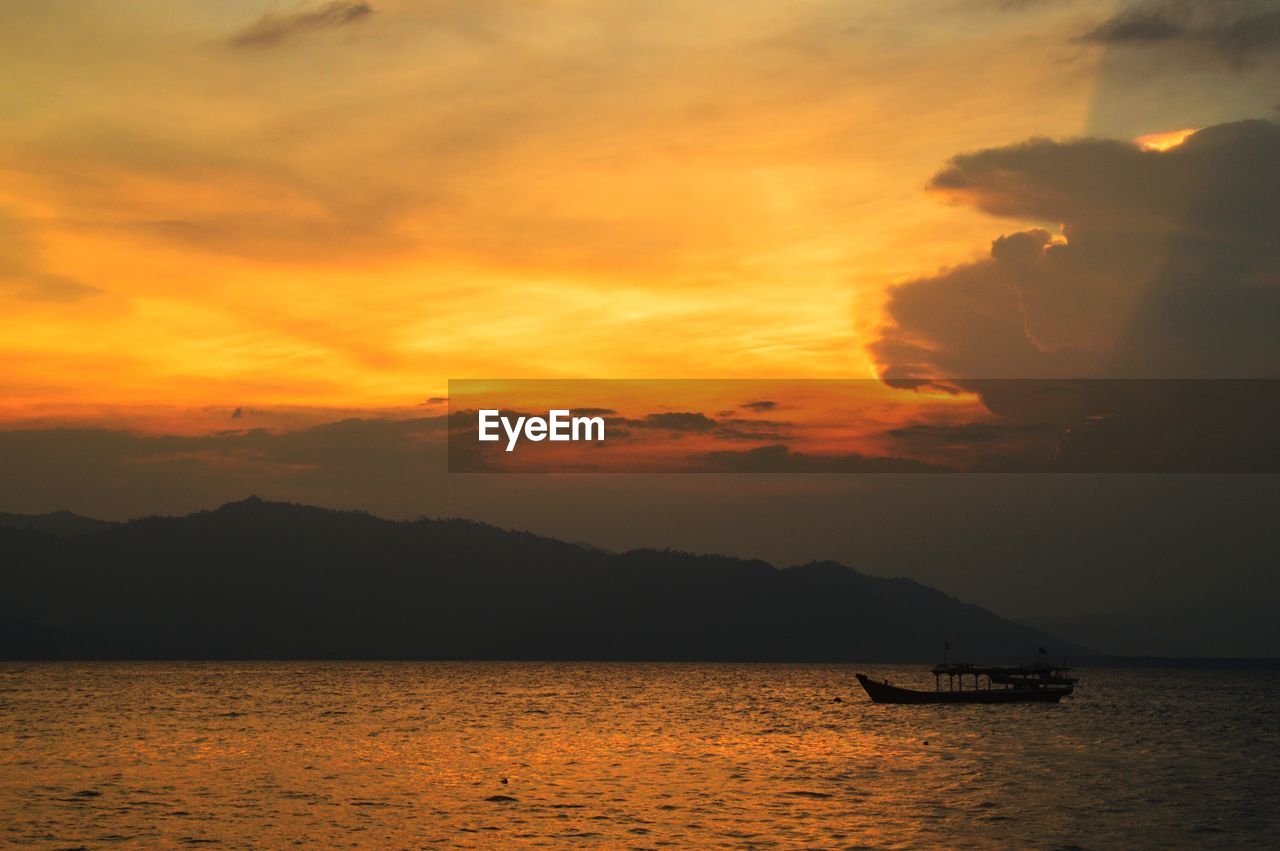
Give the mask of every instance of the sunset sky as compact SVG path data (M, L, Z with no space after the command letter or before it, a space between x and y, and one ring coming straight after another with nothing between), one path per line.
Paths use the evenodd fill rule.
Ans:
M959 460L958 469L1039 470L1074 444L1083 470L1117 471L1136 453L1176 471L1254 472L1279 466L1270 424L1247 383L1234 416L1216 419L1192 404L1115 411L1106 395L1055 409L977 379L1280 378L1280 11L1271 0L1013 0L571 2L567 0L229 0L220 3L8 0L0 12L0 512L70 511L114 520L205 509L253 495L400 517L461 516L615 549L651 545L765 558L780 564L830 557L879 575L906 575L1009 615L1094 619L1140 631L1115 646L1231 653L1280 649L1274 622L1277 476L856 475ZM648 430L618 456L649 440L712 460L713 474L454 476L445 463L449 379L854 379L868 383L854 433L827 429L846 401L803 405L809 385L682 396L669 384L621 402L573 399L562 404L618 407L621 426ZM1032 463L987 460L1030 435ZM920 377L950 380L951 394L906 390ZM1192 606L1199 637L1168 643L1170 623L1182 635Z
M871 377L887 365L875 352L890 287L986 256L995 237L1039 226L1061 241L1060 223L1029 209L995 215L929 182L957 154L1041 137L1134 139L1275 114L1273 53L1226 55L1212 38L1213 21L1186 18L1186 38L1127 41L1117 3L988 1L739 3L411 2L236 3L9 2L0 15L0 414L6 421L122 423L158 430L203 430L233 411L409 409L444 390L448 377Z

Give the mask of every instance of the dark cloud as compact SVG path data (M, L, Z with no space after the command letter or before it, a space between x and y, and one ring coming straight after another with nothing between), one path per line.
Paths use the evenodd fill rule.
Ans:
M713 432L721 423L699 412L668 412L652 413L640 418L630 418L618 415L617 410L600 407L588 407L582 408L570 407L572 414L579 416L599 416L603 418L608 432L611 437L622 428L665 430L675 432ZM478 409L462 408L449 412L449 429L455 433L470 433L477 427ZM543 416L547 414L546 409L498 408L498 416L513 420L520 417Z
M714 430L717 426L717 421L699 412L664 412L648 414L641 420L631 422L637 427L654 428L684 432L708 432Z
M906 456L930 459L951 469L969 472L994 472L1039 473L1060 471L1060 446L1073 427L1088 419L1073 408L1065 417L1055 418L1056 408L1043 410L1031 403L1024 412L1030 422L973 422L950 425L922 423L888 430L884 435L891 440L895 451ZM1021 389L1026 398L1033 398L1033 391L1025 387ZM1115 472L1118 468L1109 470L1093 467L1089 472ZM1085 471L1072 468L1073 473Z
M952 425L918 424L891 429L886 433L895 439L918 444L925 443L935 446L948 446L972 444L988 444L1032 434L1057 433L1050 426L1039 424L1013 426L1000 423L975 422Z
M1091 30L1081 37L1084 41L1099 43L1158 42L1172 40L1187 34L1186 26L1172 19L1166 4L1150 4L1144 7L1126 9Z
M777 407L777 402L770 400L759 400L755 401L742 402L741 407L758 412L763 412L771 410Z
M258 48L269 47L311 32L342 27L371 15L375 10L368 2L350 2L346 0L335 0L315 9L285 14L267 13L250 25L228 38L228 43L238 48Z
M697 458L708 441L730 446L754 443L784 443L791 440L791 423L766 419L712 418L701 412L685 411L667 411L650 413L642 417L625 417L608 408L572 408L573 415L601 416L604 422L607 448L622 446L646 447L652 451L653 471L686 470L690 458ZM519 445L519 460L508 454L502 441L481 444L475 437L477 410L453 410L448 417L448 448L450 471L457 472L521 471L526 472L585 472L634 471L635 454L582 456L567 459L552 442L523 441ZM545 416L546 410L499 409L499 415L513 421L519 417ZM672 449L696 440L698 446L682 451Z
M270 422L276 418L272 416L274 412L268 410L246 406L237 406L231 412L229 416L232 419L246 419L252 417L259 421L259 427L279 427L283 424L279 422ZM237 432L226 432L229 434L233 434Z
M989 258L895 287L886 308L891 322L871 349L885 376L898 379L938 377L1280 377L1280 336L1273 331L1280 316L1280 212L1280 126L1266 121L1246 121L1202 129L1168 152L1146 151L1128 143L1097 140L1062 142L1040 140L958 156L931 181L932 190L994 215L1063 225L1060 238L1040 227L1007 234L993 241Z
M1207 127L1164 153L1114 141L1033 142L957 156L930 184L933 190L989 213L1029 222L1062 223L1058 238L1045 228L1024 229L993 240L989 258L894 288L886 311L893 322L871 348L884 374L899 381L939 376L952 386L976 392L1001 427L1046 429L1024 435L1028 453L1002 440L983 445L981 430L966 426L964 433L920 427L890 433L906 451L927 453L962 446L986 446L976 468L1079 471L1265 471L1280 469L1273 438L1280 409L1274 381L1227 381L1280 378L1280 241L1280 126L1263 120ZM1151 380L1067 382L1081 378Z
M720 419L714 434L721 439L758 441L763 440L778 442L784 442L790 439L787 433L792 424L788 422L757 419L746 419L729 417Z
M604 416L606 438L599 452L574 453L549 441L526 441L511 455L502 440L482 444L475 439L476 411L452 411L449 417L450 469L454 472L664 472L709 469L720 472L923 472L1229 472L1272 473L1280 470L1280 444L1272 440L1280 425L1280 380L1056 379L963 379L927 382L927 390L975 394L991 417L961 422L926 420L882 428L869 449L863 435L841 449L857 447L860 454L827 454L826 443L814 453L806 452L808 431L792 422L752 418L712 418L700 412L658 412L635 418ZM501 410L508 421L545 414L543 410Z
M724 450L699 454L695 459L707 470L713 472L752 473L903 473L940 472L941 468L919 461L905 458L864 456L856 453L834 454L810 454L795 452L785 445L776 444L748 450Z
M643 419L624 421L628 425L640 428L669 430L673 432L709 434L721 440L780 441L787 439L784 433L787 423L766 420L731 418L714 419L700 412L663 412L647 414Z
M1275 52L1280 46L1280 11L1274 3L1251 0L1147 0L1127 7L1090 29L1079 38L1082 42L1114 46L1172 46L1184 51L1189 49L1200 50L1218 57L1234 67L1243 67L1258 56Z

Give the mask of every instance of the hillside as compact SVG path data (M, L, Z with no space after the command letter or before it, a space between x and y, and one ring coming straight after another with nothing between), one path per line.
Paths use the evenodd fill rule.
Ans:
M1047 636L909 580L871 577L830 561L780 569L759 561L645 549L617 554L463 520L390 521L356 513L250 499L183 517L154 517L61 535L34 524L8 523L0 531L0 633L6 658L346 658L865 661L934 661L949 640L953 657L989 660L1032 653L1042 643L1058 654L1077 650Z

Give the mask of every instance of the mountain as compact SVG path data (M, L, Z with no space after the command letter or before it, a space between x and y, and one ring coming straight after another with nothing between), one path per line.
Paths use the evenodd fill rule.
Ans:
M80 516L67 511L57 511L51 513L36 515L25 515L0 512L0 528L32 529L60 536L71 536L101 531L111 526L111 522Z
M828 561L781 569L760 561L653 550L613 553L463 520L390 521L359 513L250 499L186 516L144 518L67 536L33 524L0 527L0 652L6 658L339 658L855 661L934 661L949 641L953 659L997 660L1048 646L1056 653L1082 651L910 580L876 578Z

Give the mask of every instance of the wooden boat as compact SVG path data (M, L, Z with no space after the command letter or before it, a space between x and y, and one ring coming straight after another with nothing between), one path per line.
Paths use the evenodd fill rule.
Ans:
M938 665L932 669L935 679L935 690L909 689L891 685L888 681L878 682L860 673L855 676L873 702L891 704L975 703L986 704L1029 702L1057 702L1073 692L1077 679L1070 675L1070 667L1039 664L1023 667L976 666L964 663ZM965 688L965 679L968 675L973 678L972 688ZM948 688L942 689L944 675Z

